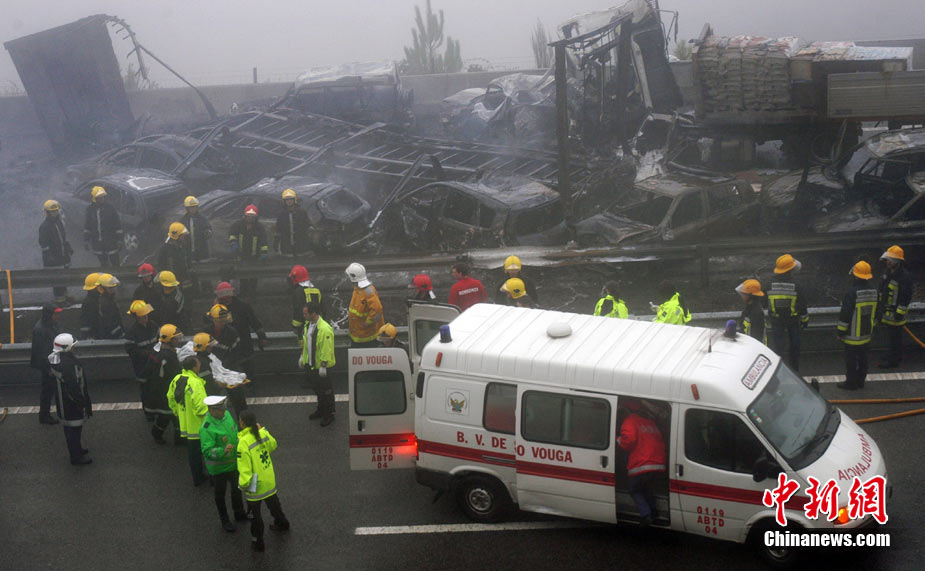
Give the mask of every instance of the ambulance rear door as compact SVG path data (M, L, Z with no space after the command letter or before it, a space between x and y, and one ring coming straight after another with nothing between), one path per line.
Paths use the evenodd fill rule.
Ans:
M383 347L372 349L348 349L349 428L350 460L352 470L367 470L409 468L414 467L416 456L416 442L414 432L414 387L408 355L404 349Z
M440 326L449 323L460 314L459 308L454 305L409 301L408 323L409 353L412 363L412 371L419 371L423 348L434 336L438 335Z

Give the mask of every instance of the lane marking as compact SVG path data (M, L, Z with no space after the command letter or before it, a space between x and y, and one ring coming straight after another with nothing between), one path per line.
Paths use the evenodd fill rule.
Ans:
M258 397L245 399L249 405L267 405L290 404L317 403L317 396L301 395L293 396ZM93 404L93 412L106 411L142 410L142 402L115 402L113 403L103 403ZM21 406L19 407L8 407L8 414L36 414L40 411L38 406ZM335 394L335 402L348 402L350 396L346 394Z
M361 527L355 528L355 535L361 536L384 535L415 534L490 532L582 528L600 527L604 525L591 522L579 521L551 521L549 522L515 522L492 524L471 523L459 524L425 525L389 526L375 527Z

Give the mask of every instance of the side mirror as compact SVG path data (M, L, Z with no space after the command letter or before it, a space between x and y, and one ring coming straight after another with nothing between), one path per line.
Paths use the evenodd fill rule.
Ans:
M766 455L762 455L755 462L752 475L755 482L760 482L771 477L777 476L782 470L779 464Z

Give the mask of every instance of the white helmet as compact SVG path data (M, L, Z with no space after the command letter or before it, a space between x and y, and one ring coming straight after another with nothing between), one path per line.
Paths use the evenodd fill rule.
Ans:
M358 287L364 288L371 285L367 278L367 274L364 266L358 263L354 262L347 267L345 271L351 282L356 283Z
M67 333L63 333L56 336L53 343L53 353L67 352L71 350L76 343L72 335Z

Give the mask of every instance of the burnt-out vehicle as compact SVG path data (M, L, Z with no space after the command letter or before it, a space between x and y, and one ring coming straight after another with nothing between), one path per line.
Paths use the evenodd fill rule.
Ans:
M449 251L519 245L538 246L565 244L567 240L563 203L558 193L539 182L515 178L504 178L482 183L454 182L436 182L419 187L396 201L395 207L399 212L404 236L412 246L420 249Z
M686 241L709 236L736 235L744 228L757 227L759 203L752 188L747 182L735 179L707 180L673 174L638 181L620 196L603 212L585 219L576 224L577 239L580 246L586 247L607 246L650 241Z
M299 206L306 210L311 228L309 234L312 249L319 252L343 250L347 245L355 241L366 233L370 207L364 199L340 184L320 181L314 177L286 176L278 179L267 178L248 188L240 191L215 190L200 196L199 212L210 221L214 232L209 246L212 252L229 252L228 240L231 224L242 218L246 205L253 204L258 208L260 222L266 227L271 245L276 231L275 227L277 218L284 208L281 197L283 191L290 188L297 193ZM183 212L182 206L174 210L173 215L178 218Z
M239 173L235 161L216 144L206 144L191 136L160 134L143 137L131 143L91 157L66 169L65 178L66 184L72 188L80 186L88 180L104 176L126 169L153 169L182 180L192 192L203 192L217 188L226 188L234 185Z

